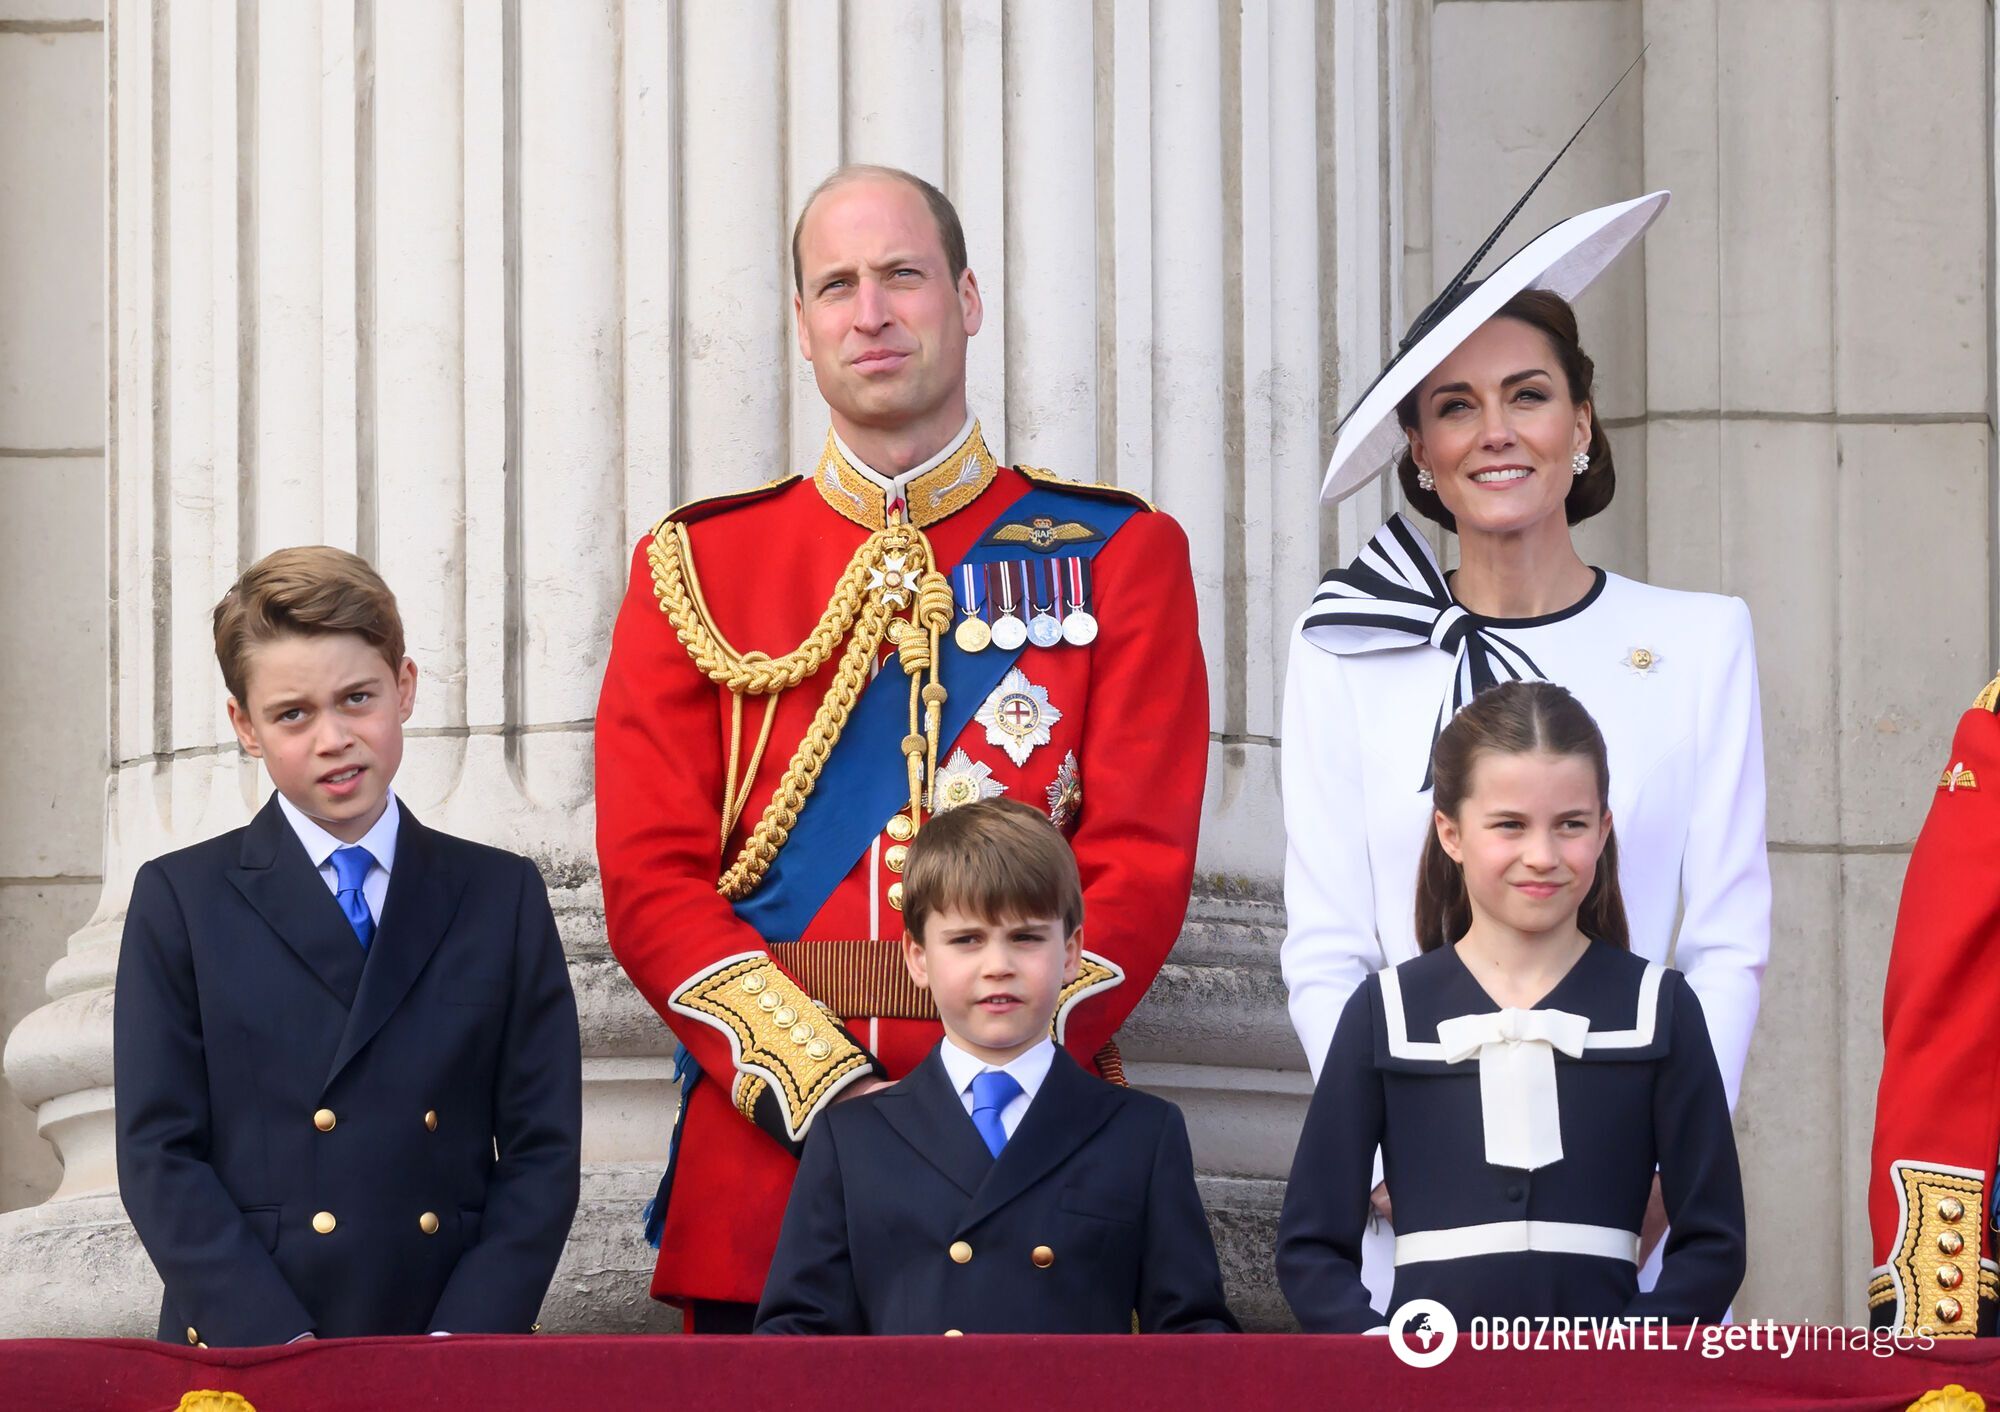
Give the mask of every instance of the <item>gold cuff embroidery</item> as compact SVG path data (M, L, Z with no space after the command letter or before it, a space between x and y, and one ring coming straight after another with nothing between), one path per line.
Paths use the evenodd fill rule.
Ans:
M801 1141L815 1114L845 1086L872 1071L872 1060L839 1029L812 1000L763 953L746 953L725 959L690 979L670 1001L671 1009L722 1029L729 1036L736 1069L765 1080L778 1102L786 1133L794 1141ZM745 1086L739 1083L731 1090L740 1110L747 1114L757 1095L744 1099Z
M1974 1337L1979 1323L1979 1302L1987 1282L1980 1255L1984 1178L1967 1169L1891 1162L1902 1221L1902 1234L1889 1262L1897 1301L1896 1326L1906 1334L1928 1333L1941 1338Z
M760 1075L747 1071L739 1071L732 1091L732 1102L739 1113L748 1121L755 1123L755 1108L757 1100L768 1088L768 1084Z
M1894 1301L1896 1297L1893 1279L1887 1271L1883 1270L1875 1274L1871 1279L1867 1288L1867 1304L1871 1310Z
M1076 1004L1088 997L1122 984L1125 978L1123 969L1107 959L1085 949L1081 954L1078 977L1063 987L1051 1025L1052 1036L1058 1045L1064 1043L1067 1018Z

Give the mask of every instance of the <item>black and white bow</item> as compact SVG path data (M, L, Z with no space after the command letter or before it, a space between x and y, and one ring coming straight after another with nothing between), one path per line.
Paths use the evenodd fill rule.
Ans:
M1351 564L1327 573L1300 628L1309 642L1339 656L1428 645L1454 657L1453 685L1439 707L1431 744L1455 715L1480 692L1505 681L1546 679L1532 659L1485 620L1456 603L1430 547L1403 514L1390 517ZM1432 773L1428 751L1420 791L1432 788Z

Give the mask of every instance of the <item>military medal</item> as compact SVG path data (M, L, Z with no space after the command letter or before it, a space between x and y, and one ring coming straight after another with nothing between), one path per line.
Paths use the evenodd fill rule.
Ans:
M1082 646L1090 644L1098 636L1099 624L1088 608L1090 593L1090 562L1083 558L1072 558L1056 566L1059 573L1064 573L1069 582L1068 606L1064 612L1061 627L1063 639L1073 645Z
M971 761L963 748L958 748L937 772L933 784L932 812L938 815L963 804L996 797L1006 792L1007 786L993 779L990 767L983 763Z
M1053 565L1042 563L1032 564L1022 563L1024 587L1032 574L1032 584L1029 591L1032 613L1028 626L1029 640L1039 647L1052 648L1062 641L1062 628L1055 615L1056 599L1056 575L1052 572L1045 573L1050 597L1045 601L1041 601L1045 572L1053 569Z
M1075 751L1067 752L1054 780L1046 789L1050 821L1058 828L1062 828L1079 815L1082 801L1082 789L1079 765Z
M989 743L1004 749L1017 767L1024 765L1034 748L1049 742L1051 726L1061 719L1062 713L1049 702L1047 689L1031 683L1020 668L1014 667L979 708L975 718L985 727Z
M990 642L1004 651L1014 652L1024 646L1028 638L1028 630L1017 611L1021 606L1016 599L1010 564L994 564L988 566L989 599L994 605L996 616L990 630Z
M992 642L992 632L984 620L982 599L979 593L979 572L977 566L963 565L958 572L959 607L963 615L954 632L954 641L963 652L976 653L985 650Z

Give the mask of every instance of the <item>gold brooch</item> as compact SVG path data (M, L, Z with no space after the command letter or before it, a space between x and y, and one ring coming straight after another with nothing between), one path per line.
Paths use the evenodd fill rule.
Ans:
M1641 647L1633 647L1623 660L1623 664L1636 675L1647 676L1663 660L1663 656L1649 648Z

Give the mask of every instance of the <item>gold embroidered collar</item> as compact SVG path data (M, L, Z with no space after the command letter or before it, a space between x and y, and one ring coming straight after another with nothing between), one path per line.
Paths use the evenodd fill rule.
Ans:
M891 522L891 510L899 498L907 501L907 522L925 529L970 504L991 482L999 470L974 421L963 441L937 464L900 483L899 489L891 489L847 459L831 429L813 478L826 503L842 515L866 529L879 531Z

